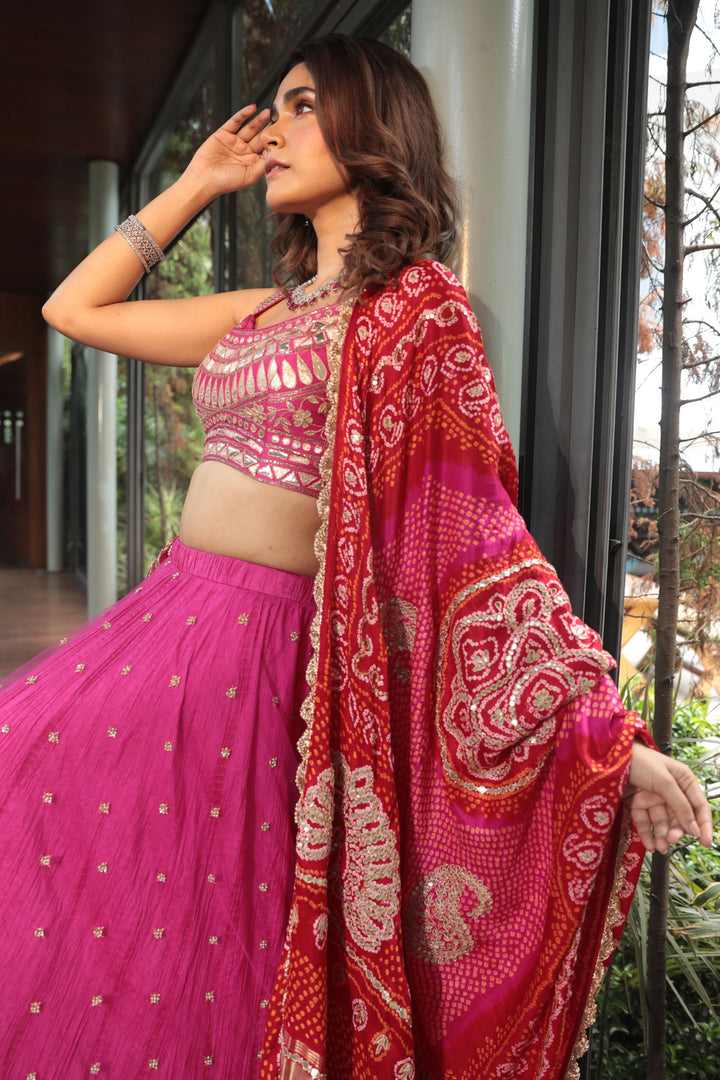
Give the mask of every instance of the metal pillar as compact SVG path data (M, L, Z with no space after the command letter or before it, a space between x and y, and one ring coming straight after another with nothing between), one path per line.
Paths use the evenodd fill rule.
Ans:
M47 342L46 414L46 565L49 572L62 571L64 564L63 537L63 410L62 367L66 338L53 329L48 327Z
M437 4L437 0L412 0L412 59L428 80L445 133L449 166L459 183L463 207L463 234L459 251L458 272L483 329L488 357L494 372L505 421L515 448L519 448L522 404L527 241L534 0L455 0L452 5Z
M116 425L117 357L95 349L88 349L87 438L87 502L88 550L87 565L88 612L91 617L117 599L117 538ZM113 162L95 161L89 167L89 249L93 248L110 233L118 219L118 166Z

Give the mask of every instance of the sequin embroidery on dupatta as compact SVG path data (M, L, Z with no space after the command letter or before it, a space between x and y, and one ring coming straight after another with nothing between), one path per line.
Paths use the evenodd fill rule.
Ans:
M619 934L639 870L640 855L619 807L633 739L644 726L621 707L598 637L574 617L557 578L532 541L515 507L518 479L475 319L457 279L442 265L427 260L402 272L397 283L344 314L330 360L328 439L317 551L324 558L316 584L317 611L301 750L298 857L291 915L269 1014L261 1071L262 1080L478 1080L574 1076L587 1003ZM353 815L359 810L378 854L366 886L358 878ZM348 776L363 779L348 805Z

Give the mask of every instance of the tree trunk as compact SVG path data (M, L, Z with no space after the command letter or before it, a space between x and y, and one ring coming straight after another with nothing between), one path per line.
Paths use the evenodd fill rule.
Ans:
M665 257L663 295L662 398L658 509L659 590L655 674L655 708L652 734L663 753L671 754L680 577L679 540L679 466L680 452L679 417L681 400L684 232L684 130L687 57L690 37L696 22L699 0L667 0L668 68L666 117ZM666 1080L666 937L669 870L668 857L656 853L652 855L651 890L648 932L647 1000L648 1010L648 1061L647 1080Z

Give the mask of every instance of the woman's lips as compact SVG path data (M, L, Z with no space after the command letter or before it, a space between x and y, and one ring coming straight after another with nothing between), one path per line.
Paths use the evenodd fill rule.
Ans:
M265 172L266 178L270 178L270 176L275 175L289 167L282 163L273 159L268 159L265 165Z

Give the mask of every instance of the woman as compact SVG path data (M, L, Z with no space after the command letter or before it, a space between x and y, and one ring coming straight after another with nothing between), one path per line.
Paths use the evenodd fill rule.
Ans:
M43 313L61 332L99 348L164 364L200 365L193 392L208 437L184 507L180 535L147 581L2 693L4 966L0 989L2 1076L223 1077L560 1077L576 1054L585 1006L621 928L641 859L619 810L623 788L645 847L664 850L686 830L710 843L710 810L690 772L644 745L643 726L620 706L595 634L572 617L558 582L526 533L514 507L515 471L474 319L458 282L439 261L454 234L454 205L427 87L410 63L378 43L333 36L309 44L294 57L270 110L242 109L202 146L180 179L91 253L50 298ZM279 278L300 285L170 301L124 302L145 268L208 200L263 178L278 225ZM296 850L292 817L296 743L300 752Z

